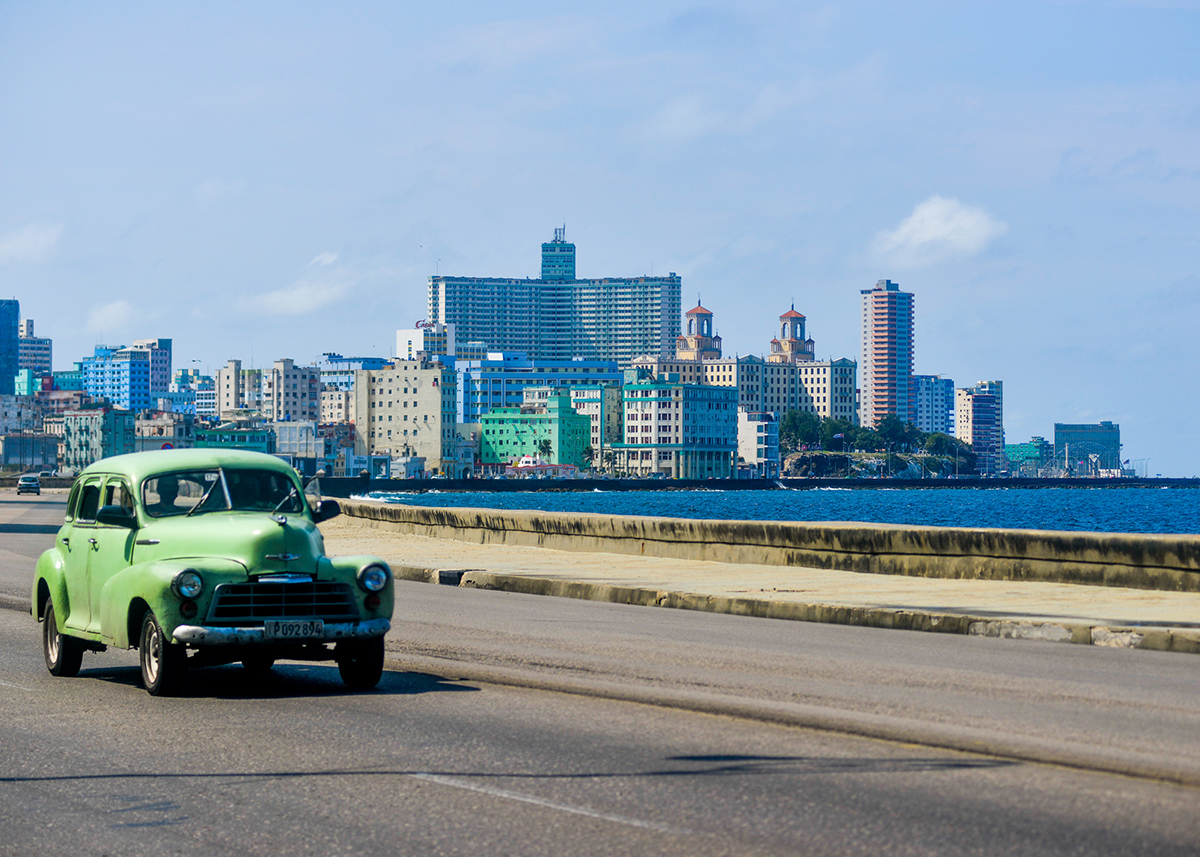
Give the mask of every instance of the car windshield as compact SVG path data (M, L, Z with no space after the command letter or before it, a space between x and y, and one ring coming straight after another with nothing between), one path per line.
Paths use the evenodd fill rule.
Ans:
M146 479L143 484L143 504L150 517L161 517L228 510L296 513L302 511L301 500L293 482L284 474L270 470L214 468L170 473Z

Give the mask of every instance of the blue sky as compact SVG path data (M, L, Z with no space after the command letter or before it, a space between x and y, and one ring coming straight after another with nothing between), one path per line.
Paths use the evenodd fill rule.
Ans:
M175 339L176 365L215 369L231 357L261 365L284 355L306 363L326 351L391 356L395 331L425 317L427 275L537 276L539 243L565 222L583 277L679 272L688 306L700 295L731 353L763 353L779 316L795 302L822 357L859 357L860 290L888 277L916 295L916 370L966 383L1003 379L1008 441L1052 435L1054 422L1118 421L1128 459L1148 459L1149 474L1200 476L1196 325L1200 313L1200 10L1197 3L773 3L448 4L70 4L0 3L0 281L55 346L56 369L90 354L94 345L159 336Z

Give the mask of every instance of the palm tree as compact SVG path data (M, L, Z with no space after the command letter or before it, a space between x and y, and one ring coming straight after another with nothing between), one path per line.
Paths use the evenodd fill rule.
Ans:
M596 456L596 450L590 445L588 445L583 448L582 453L583 458L590 466L593 462Z
M543 438L538 443L537 448L539 456L548 462L553 452L552 442L549 438Z

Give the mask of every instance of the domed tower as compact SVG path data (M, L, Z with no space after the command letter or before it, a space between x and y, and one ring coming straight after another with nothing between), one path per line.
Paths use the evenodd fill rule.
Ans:
M771 354L767 357L768 362L782 363L786 362L795 363L813 361L815 351L815 341L805 337L805 316L795 310L793 304L790 310L779 317L779 337L771 341Z
M721 338L713 334L713 313L699 305L685 314L685 334L677 338L676 359L685 360L717 359L721 357Z

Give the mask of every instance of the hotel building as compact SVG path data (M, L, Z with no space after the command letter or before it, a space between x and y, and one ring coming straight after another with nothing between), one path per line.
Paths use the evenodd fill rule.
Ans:
M462 342L485 342L491 351L520 351L535 359L566 360L577 356L589 360L611 360L625 368L639 355L669 355L679 332L681 278L675 274L626 278L577 279L575 273L575 245L565 240L565 229L556 229L554 240L542 245L542 266L540 279L514 279L431 276L428 285L428 316L431 324L453 326L456 339Z

